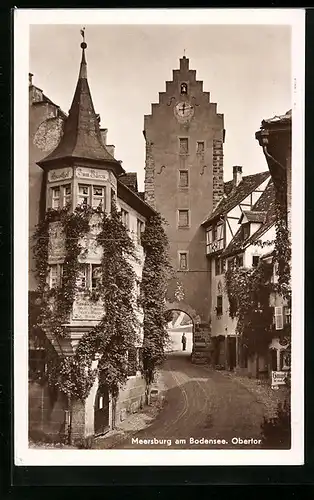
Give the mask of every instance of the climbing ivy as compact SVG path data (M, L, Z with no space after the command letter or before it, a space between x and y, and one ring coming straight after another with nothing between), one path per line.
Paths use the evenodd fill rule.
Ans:
M145 253L145 258L142 276L140 301L144 314L144 322L143 327L144 331L143 352L143 374L148 385L152 383L157 368L163 362L165 353L165 347L168 341L168 334L166 329L167 321L166 306L165 308L168 279L171 271L168 254L168 240L164 228L165 220L159 215L153 215L146 220L145 230L142 236L142 242Z
M62 324L68 319L77 293L82 293L77 284L77 277L81 260L86 252L82 244L82 240L90 230L91 218L96 212L98 216L98 234L96 238L97 244L102 250L101 269L100 278L93 294L87 294L90 300L100 301L104 309L104 314L99 323L80 339L74 355L70 356L51 356L48 360L47 380L50 386L58 389L68 398L69 408L75 399L84 401L88 395L98 373L100 383L105 383L113 397L117 397L120 386L124 384L128 376L126 359L127 351L135 345L138 326L136 312L135 281L136 277L132 264L137 261L136 249L116 207L113 202L110 215L87 206L79 207L72 213L68 210L49 210L36 230L34 252L39 283L38 289L42 294L41 307L36 326L43 331L48 328L57 340L67 335ZM165 315L165 297L169 265L167 253L167 240L163 227L163 219L156 214L148 219L142 238L145 255L145 259L139 304L143 308L144 316L143 373L148 384L153 380L156 367L163 361L164 347L167 337ZM49 224L54 221L59 221L62 227L65 249L62 283L53 290L48 290L47 283L48 270ZM93 369L93 361L98 358L98 369Z
M99 224L99 232L97 236L97 244L102 248L101 275L96 291L89 299L102 301L105 313L98 325L85 334L79 342L75 353L72 357L62 356L49 360L47 377L50 384L56 387L70 399L86 399L96 375L96 371L92 369L92 363L97 354L99 358L98 371L100 379L106 383L113 396L117 395L119 385L123 384L127 376L126 352L135 342L137 321L135 313L134 294L135 275L131 261L137 259L134 244L121 220L120 214L113 202L110 216L100 210L85 206L77 207L72 213L68 209L56 210L48 210L43 220L38 226L35 235L34 253L39 284L38 290L42 293L41 310L38 315L37 324L43 331L49 330L56 339L64 337L66 333L63 325L68 319L77 293L81 291L77 284L77 278L80 267L79 256L84 259L85 250L81 240L90 232L91 215L98 214ZM49 224L55 221L60 222L64 239L65 254L61 284L50 291L47 286L49 241Z
M248 268L237 267L232 269L228 269L225 274L225 286L230 306L229 313L232 318L237 318L237 322L236 331L241 335L242 345L247 348L249 356L255 352L263 352L269 344L272 334L271 329L273 312L270 306L270 295L274 290L274 286L271 280L272 274L272 265L262 261L257 268Z

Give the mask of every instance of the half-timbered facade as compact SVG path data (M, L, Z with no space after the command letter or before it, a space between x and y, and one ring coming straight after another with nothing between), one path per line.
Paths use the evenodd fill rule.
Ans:
M211 307L211 334L213 349L213 363L231 369L238 367L242 364L243 368L252 373L256 373L256 360L247 360L239 350L239 344L236 329L236 320L230 317L228 297L225 289L224 274L227 269L234 266L239 266L248 268L258 265L259 259L263 254L270 251L270 246L255 245L256 240L264 243L273 241L275 236L274 190L268 171L248 176L241 176L242 172L241 167L235 166L233 180L225 183L225 195L213 213L202 223L206 234L206 253L210 263L211 277L210 281L212 302ZM264 360L259 360L259 370L263 371L266 365Z

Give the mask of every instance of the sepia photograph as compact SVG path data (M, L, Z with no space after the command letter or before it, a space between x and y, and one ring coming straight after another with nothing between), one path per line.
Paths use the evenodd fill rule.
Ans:
M15 22L15 316L14 347L15 379L15 464L109 464L140 465L221 464L303 464L303 187L304 14L302 10L193 10L99 11L17 10Z

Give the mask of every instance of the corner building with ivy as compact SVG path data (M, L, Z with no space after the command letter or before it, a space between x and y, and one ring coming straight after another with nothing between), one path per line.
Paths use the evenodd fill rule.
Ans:
M86 45L83 41L79 75L71 107L67 115L38 88L33 85L31 73L29 84L30 148L29 225L30 241L29 264L29 426L30 438L61 441L71 434L71 441L102 434L139 409L145 402L145 381L141 374L141 352L143 340L143 311L139 302L140 287L145 254L141 240L147 219L157 216L155 210L145 202L143 194L138 192L136 174L125 172L120 162L114 158L114 147L106 144L107 129L100 129L100 118L95 112L87 78ZM114 304L115 290L121 291L113 308L108 307L110 296ZM111 352L112 358L98 355L101 350ZM119 336L115 330L117 323L123 333ZM102 366L97 376L95 370L100 362ZM106 328L108 332L107 338L102 332Z

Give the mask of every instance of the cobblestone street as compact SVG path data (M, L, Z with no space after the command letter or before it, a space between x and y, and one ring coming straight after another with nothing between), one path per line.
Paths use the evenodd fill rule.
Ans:
M163 407L151 425L135 433L131 432L127 438L114 447L121 449L132 448L142 449L167 448L171 438L171 448L216 449L260 448L260 426L264 416L268 411L266 406L258 396L235 377L231 377L203 366L191 364L190 355L182 352L169 354L162 371L162 378L165 386ZM225 440L226 444L190 444L190 438L198 439ZM168 444L144 444L140 440L151 440L155 438L161 440L168 440ZM247 439L256 441L245 444L232 442L233 438ZM182 440L180 444L175 444L175 439Z

